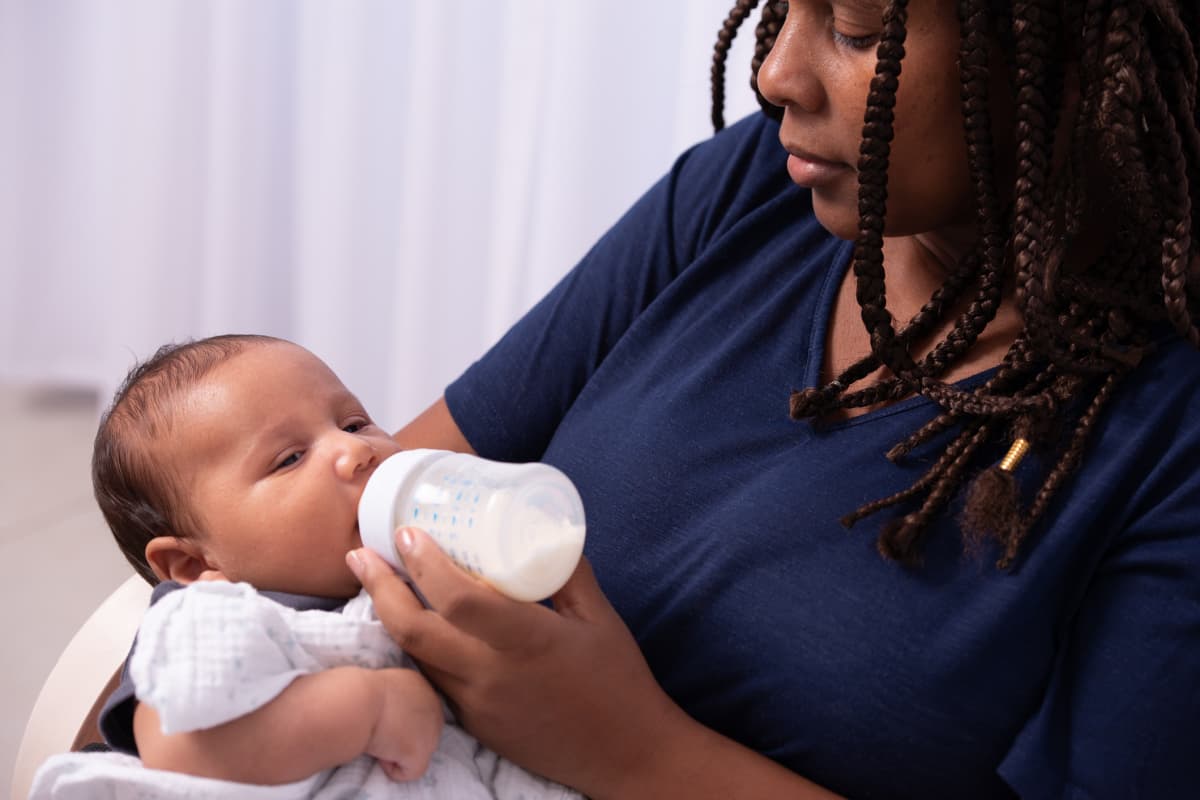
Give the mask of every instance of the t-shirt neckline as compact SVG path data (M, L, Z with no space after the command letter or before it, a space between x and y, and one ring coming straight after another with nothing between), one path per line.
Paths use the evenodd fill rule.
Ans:
M803 378L803 387L810 388L819 386L827 336L834 304L843 279L852 266L854 242L842 241L836 247L820 289L809 335L808 357ZM891 404L850 418L828 421L816 421L810 418L803 421L811 428L826 432L874 422L899 413L906 413L936 403L919 393ZM951 384L961 389L972 389L992 376L1000 367L993 366Z

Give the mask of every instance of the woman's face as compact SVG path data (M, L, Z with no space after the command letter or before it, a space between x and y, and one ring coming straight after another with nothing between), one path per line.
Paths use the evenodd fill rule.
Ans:
M783 108L780 138L789 155L786 166L793 181L812 190L815 214L824 227L841 238L854 239L858 232L857 168L866 101L875 66L885 0L793 0L787 3L787 18L758 74L758 87L768 101ZM950 0L910 0L906 43L895 107L894 132L888 174L888 199L885 234L892 236L924 234L973 224L974 206L964 138L958 58L960 31L954 2Z

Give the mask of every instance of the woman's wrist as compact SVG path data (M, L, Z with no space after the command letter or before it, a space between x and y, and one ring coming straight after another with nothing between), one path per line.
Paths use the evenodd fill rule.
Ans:
M618 768L607 771L605 784L587 794L594 800L637 800L670 796L670 787L679 788L681 778L685 781L682 785L689 785L687 778L692 772L692 759L697 747L707 745L704 728L675 705L668 701L664 708L645 715L640 731L624 739L625 745L624 763Z
M687 797L697 800L727 800L734 797L785 797L797 799L830 800L839 796L795 774L762 755L700 724L673 704L670 710L662 715L659 726L636 751L639 755L629 761L627 768L610 774L614 780L591 796L595 800L648 800L680 794L682 787Z

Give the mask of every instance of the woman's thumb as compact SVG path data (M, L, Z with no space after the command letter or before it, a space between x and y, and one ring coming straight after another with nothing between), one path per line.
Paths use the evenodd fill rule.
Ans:
M555 593L551 598L556 611L564 616L592 620L603 614L616 614L614 610L601 589L587 558L581 558L575 570L564 586Z

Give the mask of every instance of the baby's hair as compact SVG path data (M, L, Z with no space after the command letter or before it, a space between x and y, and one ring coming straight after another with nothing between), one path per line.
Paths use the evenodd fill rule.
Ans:
M963 121L980 234L974 247L921 310L898 331L886 308L882 253L892 122L905 45L908 0L890 0L886 7L865 114L859 164L859 225L852 266L873 351L829 384L792 393L789 413L798 420L920 393L942 406L941 414L886 453L894 462L946 430L957 432L928 471L908 489L866 505L843 518L845 525L895 505L905 512L886 523L877 543L882 554L906 563L918 562L927 526L973 474L962 520L965 546L973 550L989 539L1000 544L999 568L1012 566L1030 531L1079 465L1090 434L1121 378L1142 360L1165 320L1193 345L1200 345L1200 332L1195 323L1200 286L1200 253L1192 234L1200 223L1200 127L1197 115L1200 15L1190 0L958 0ZM1023 327L997 371L978 388L964 391L940 378L967 353L997 312L1005 280L1014 280ZM990 49L993 41L1004 54L1015 112L1015 179L1012 187L997 187L990 107ZM985 444L1025 439L1053 455L1026 509L1021 509L1010 467L981 470ZM1089 202L1119 211L1111 245L1100 259L1076 269L1069 261ZM713 126L723 128L724 65L733 37L759 0L738 0L717 38L713 69ZM757 75L786 18L786 3L766 3L757 30L750 84L766 114L778 120L783 113L758 92ZM1053 164L1054 134L1063 111L1067 63L1078 63L1080 95L1066 160ZM911 356L910 343L935 328L966 290L974 295L948 335L918 362ZM1096 174L1109 174L1116 190L1111 198L1086 180ZM894 375L859 389L851 388L882 365ZM1085 169L1088 156L1100 162L1100 170Z
M93 449L92 475L95 497L119 547L136 572L153 585L159 581L144 557L146 545L157 536L188 538L198 533L198 526L187 499L186 487L179 485L177 468L156 456L155 445L171 432L176 402L211 371L254 344L278 343L284 340L255 334L233 334L164 345L150 358L132 367L100 422Z

